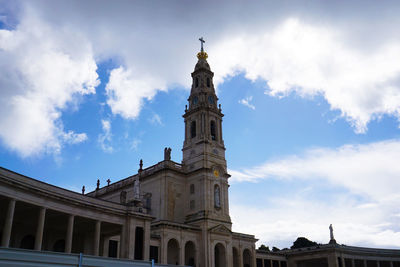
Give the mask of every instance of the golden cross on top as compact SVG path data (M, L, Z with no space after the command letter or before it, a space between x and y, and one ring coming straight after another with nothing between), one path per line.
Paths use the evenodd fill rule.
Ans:
M201 52L205 51L203 49L203 43L205 43L205 42L203 38L202 36L201 38L199 38L200 43L201 41Z

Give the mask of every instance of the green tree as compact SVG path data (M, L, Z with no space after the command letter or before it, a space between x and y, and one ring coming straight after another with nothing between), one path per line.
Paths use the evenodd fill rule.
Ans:
M259 250L266 251L270 251L269 247L264 245L263 243L258 249Z
M303 248L308 247L316 246L319 245L315 242L311 241L304 237L298 237L291 247L291 249Z

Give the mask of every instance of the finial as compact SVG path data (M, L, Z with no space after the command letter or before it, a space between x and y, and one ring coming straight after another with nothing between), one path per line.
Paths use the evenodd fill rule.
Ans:
M139 171L140 173L143 169L143 161L144 160L140 159L139 168L140 166Z
M204 44L205 42L203 38L202 36L201 38L199 38L200 43L201 41L201 52L204 52L203 46L203 42Z
M110 179L107 179L107 186L109 186L111 181Z
M197 55L197 56L199 60L201 59L206 60L208 57L207 53L205 52L203 47L203 43L205 43L204 39L203 38L202 36L201 38L199 38L200 43L201 41L201 50Z
M85 186L83 186L82 189L82 195L84 195L85 191Z
M100 186L100 180L98 178L97 182L97 185L96 190L98 190Z

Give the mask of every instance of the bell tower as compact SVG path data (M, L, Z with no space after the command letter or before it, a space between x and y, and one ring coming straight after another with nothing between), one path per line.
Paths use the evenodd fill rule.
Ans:
M188 101L188 105L183 116L185 120L185 138L183 146L183 163L187 168L188 171L193 171L202 168L210 168L216 164L226 169L225 152L225 148L222 136L222 117L224 116L221 111L221 105L218 105L218 99L215 93L213 78L214 74L211 70L207 60L208 55L203 48L203 39L200 37L201 45L201 50L197 55L198 61L192 74L192 83L191 92Z
M201 50L197 55L198 61L191 75L192 79L192 84L191 91L185 111L183 116L185 124L185 139L183 145L183 157L182 164L188 176L188 191L191 191L188 195L191 204L186 217L186 222L192 222L204 219L209 219L221 222L230 229L231 223L229 214L228 199L228 179L230 176L227 172L227 167L225 157L225 148L222 133L222 120L223 116L215 91L213 80L214 75L207 61L208 56L203 47L204 40L200 37L201 45Z

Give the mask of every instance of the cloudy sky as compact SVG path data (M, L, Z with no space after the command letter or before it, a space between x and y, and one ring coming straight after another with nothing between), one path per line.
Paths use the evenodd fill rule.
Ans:
M200 44L198 38L203 35L224 115L223 129L230 179L230 206L234 231L256 234L260 244L288 248L299 235L321 243L329 242L329 224L333 223L336 240L341 244L390 248L400 248L400 18L400 5L398 1L208 1L0 1L0 166L49 183L77 191L84 185L93 190L99 177L103 185L108 178L114 181L136 173L140 158L147 167L163 159L163 147L172 147L172 160L180 162L184 126L182 117Z

